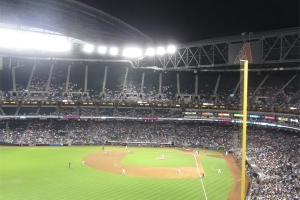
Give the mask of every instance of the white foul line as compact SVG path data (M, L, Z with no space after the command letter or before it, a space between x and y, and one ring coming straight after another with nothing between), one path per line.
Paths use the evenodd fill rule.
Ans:
M200 180L201 180L202 186L205 196L206 200L208 200L204 186L203 182L201 178L200 170L198 166L198 163L196 159L195 154L194 156L197 167L198 172Z

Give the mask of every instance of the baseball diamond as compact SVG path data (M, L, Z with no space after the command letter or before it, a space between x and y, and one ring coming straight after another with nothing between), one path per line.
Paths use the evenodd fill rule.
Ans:
M90 194L89 199L97 199L97 195L104 196L108 199L134 199L142 197L136 194L136 189L143 191L148 190L148 195L160 196L156 199L182 199L183 191L186 199L236 199L239 194L240 186L238 179L240 179L240 170L234 157L230 154L225 157L225 153L221 151L213 151L198 149L200 154L195 154L196 149L174 148L151 148L131 147L127 150L121 147L104 146L109 153L102 151L102 147L79 146L77 147L0 147L1 159L1 195L0 199L41 199L53 198L60 195L65 198L76 199L80 199L86 194ZM222 169L221 176L211 169L211 164L216 165ZM166 160L156 160L157 155L165 155ZM14 169L21 164L23 170L16 173ZM121 177L123 168L126 172L126 176ZM78 187L83 188L75 193L73 191ZM121 188L128 188L127 192L119 189ZM138 159L140 163L130 161ZM13 190L16 186L20 189L17 191ZM72 167L67 166L69 162L72 163ZM84 159L86 165L81 165ZM199 167L200 175L198 172L197 167ZM205 178L201 177L204 172ZM216 194L215 190L221 191ZM148 160L145 165L144 160ZM64 190L59 190L62 186ZM180 167L180 173L177 172ZM247 178L247 186L249 182ZM142 180L143 184L139 184ZM68 187L64 187L65 183Z

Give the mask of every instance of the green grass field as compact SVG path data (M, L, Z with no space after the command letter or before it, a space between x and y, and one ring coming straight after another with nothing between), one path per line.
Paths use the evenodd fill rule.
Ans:
M0 199L7 199L11 200L18 199L28 199L32 200L39 199L88 199L123 200L160 199L165 200L170 199L186 200L205 199L205 193L208 200L226 200L233 183L233 179L224 159L206 156L200 158L207 176L205 179L195 178L172 179L162 178L148 178L125 176L100 171L87 166L82 166L81 162L83 157L91 152L101 151L101 147L0 147ZM134 153L126 156L121 163L128 165L151 166L166 166L170 167L189 166L197 166L192 156L187 156L181 151L174 149L148 148L130 148ZM156 157L161 157L163 153L168 158L167 162L151 162ZM116 147L106 147L106 150L124 150L124 148ZM206 154L217 155L219 152L207 151ZM69 162L73 163L71 169L67 168ZM217 173L218 168L222 169L222 174Z

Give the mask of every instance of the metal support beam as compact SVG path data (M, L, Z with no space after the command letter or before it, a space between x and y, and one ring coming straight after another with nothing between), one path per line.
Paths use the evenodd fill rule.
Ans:
M16 82L15 71L15 67L13 67L12 70L12 77L13 87L13 91L16 91Z
M36 66L36 64L34 64L32 69L31 72L30 77L28 81L28 83L26 89L27 90L29 90L30 86L33 76Z
M50 83L51 81L51 79L53 71L54 64L52 64L50 68L50 72L49 73L46 87L46 92L48 92Z
M17 65L13 67L12 68L12 75L13 87L13 91L16 91L16 81L15 70L16 68L24 66L25 65L20 65L19 62L19 58L17 58ZM11 58L9 61L9 68L11 65Z
M71 65L69 65L68 68L67 77L66 81L66 85L65 92L68 92L69 81L71 69Z
M84 88L84 92L87 92L87 87L88 73L88 65L86 65L85 68L85 77Z
M176 74L177 76L177 94L180 94L180 77L178 73Z
M127 83L127 79L129 68L126 68L126 70L123 84L122 93L124 93L124 88L125 88Z
M282 58L282 60L286 60L285 59L290 52L297 42L300 42L298 41L300 37L300 35L298 35L297 39L295 39L293 43L292 43L287 51ZM299 45L298 47L298 53L299 51Z
M241 75L240 79L235 88L233 92L234 96L241 83L243 79L243 75Z
M272 97L272 99L277 97L277 95L281 93L282 89L283 91L285 87L289 85L289 83L299 74L295 74L282 88Z
M145 73L142 73L142 77L141 86L140 93L144 93L144 85Z
M219 74L217 79L216 84L215 86L213 95L216 95L217 93L218 86L220 81L221 75Z
M177 45L177 50L172 54L157 55L153 58L154 62L148 61L151 59L143 59L139 60L138 66L142 68L155 67L155 70L174 71L190 69L200 69L205 68L238 66L230 61L229 60L229 56L235 56L234 53L238 50L236 45L241 44L241 45L247 42L261 44L255 47L253 45L252 53L254 56L255 52L261 52L260 56L255 54L256 60L249 65L263 67L270 67L270 63L276 67L289 63L295 63L295 66L299 65L300 60L299 55L300 42L299 44L300 35L299 28L289 28L291 29L286 29L257 33L249 33L248 37L234 36L231 37L217 38L187 43Z
M163 93L162 92L162 73L159 73L159 94Z
M108 66L105 66L104 76L102 90L103 95L105 92L106 85L107 73Z
M260 84L256 89L252 95L252 98L255 97L255 96L257 92L266 80L269 76L269 74L267 75L266 76Z
M195 74L195 95L198 95L198 74Z

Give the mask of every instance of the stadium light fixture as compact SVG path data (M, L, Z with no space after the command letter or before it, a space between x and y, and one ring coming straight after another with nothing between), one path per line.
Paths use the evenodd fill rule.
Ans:
M15 30L7 29L0 29L0 48L5 48L17 50L21 51L23 50L46 51L55 51L59 52L63 51L67 51L71 49L71 44L67 41L67 37L58 35L53 35L45 33L40 33L28 31Z
M143 53L144 52L140 49L138 48L125 48L123 51L123 56L131 58L137 57L141 57Z
M98 49L98 53L103 54L105 54L107 52L107 48L104 46L99 46Z
M154 48L147 48L145 55L149 56L153 56L155 53L155 52Z
M44 38L44 44L43 42L44 47L43 50L48 51L55 51L59 52L68 51L71 49L71 43L68 42L66 38L67 37L60 36L50 35Z
M171 54L175 53L176 49L177 48L173 45L169 45L167 48L167 53L171 53Z
M157 50L157 54L161 55L165 53L165 48L163 47L158 47Z
M17 45L19 41L19 36L17 31L15 31L8 29L1 28L0 31L0 47L9 48L13 48L17 47Z
M83 52L89 53L93 52L94 48L94 46L90 44L86 44L83 49L85 51Z
M110 50L110 55L114 55L112 56L118 55L118 48L115 47L111 47Z
M44 49L45 45L45 36L44 38L42 34L40 34L32 32L18 32L16 37L17 41L17 43L15 47L20 50L26 49L30 49L35 50Z

